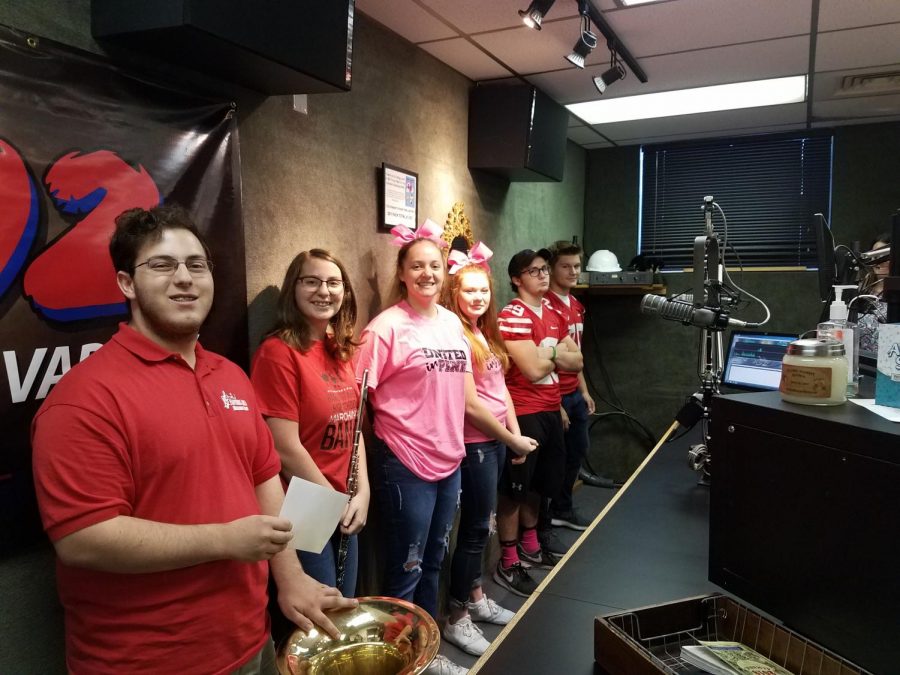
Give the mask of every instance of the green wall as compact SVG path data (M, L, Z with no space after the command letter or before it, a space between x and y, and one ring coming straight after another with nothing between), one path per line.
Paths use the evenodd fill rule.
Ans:
M592 380L599 385L604 398L611 399L613 393L603 383L601 364L605 367L613 389L627 410L642 422L657 439L663 434L688 396L698 389L699 329L639 313L640 295L632 296L588 296L589 321L586 354ZM866 248L877 233L890 229L890 217L900 206L900 123L840 127L834 133L832 226L836 242L849 244L857 240ZM624 267L637 252L639 150L638 146L590 151L587 160L585 200L585 248L588 253L598 249L611 249ZM746 272L733 280L768 304L773 315L765 330L801 333L815 327L820 311L816 273L812 271ZM592 459L611 476L625 478L642 454L640 448L643 438L614 418L599 422L592 435ZM667 273L662 276L670 294L689 289L693 283L690 274ZM764 315L756 304L739 313L736 318L758 322ZM705 193L702 185L697 186L698 205ZM703 233L703 223L698 210L698 235Z
M419 173L419 217L443 223L454 203L462 200L476 238L484 240L495 252L493 268L503 282L508 259L517 250L582 235L586 152L569 142L563 183L510 183L498 177L468 171L466 159L469 80L406 41L357 13L354 29L353 87L350 93L309 95L307 116L292 110L292 96L264 97L133 54L116 54L137 69L153 69L164 80L182 81L205 91L221 90L223 100L236 100L242 160L242 196L246 235L249 331L254 346L272 318L274 292L290 259L300 250L316 246L330 248L347 266L354 280L363 322L381 308L393 270L396 250L389 245L390 235L377 232L377 172L384 161ZM51 548L44 543L0 559L0 586L4 610L0 615L0 673L64 673L61 613L56 597ZM90 0L0 0L0 24L100 54L104 51L90 36Z

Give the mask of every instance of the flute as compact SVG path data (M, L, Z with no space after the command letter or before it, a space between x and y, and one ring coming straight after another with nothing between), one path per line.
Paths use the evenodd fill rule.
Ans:
M359 444L361 436L363 415L367 396L367 389L368 369L363 371L360 386L360 399L355 424L347 486L347 490L351 499L355 496L358 490L358 462ZM342 534L340 539L336 569L336 586L340 589L343 583L346 559L349 551L350 535Z

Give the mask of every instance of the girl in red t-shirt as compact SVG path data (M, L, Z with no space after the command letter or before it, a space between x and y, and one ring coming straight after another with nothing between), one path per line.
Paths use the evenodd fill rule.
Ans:
M312 249L296 256L289 266L279 296L277 322L255 354L250 375L262 410L282 461L282 476L288 480L294 475L341 492L347 491L356 416L359 403L359 390L350 360L359 344L353 340L357 310L351 284L343 265L326 250ZM355 596L358 562L357 534L366 523L370 494L364 447L360 438L357 470L358 490L350 500L330 542L320 554L299 551L301 563L307 573L322 583L334 587L337 581L336 566L341 535L349 536L343 581L339 589L347 597Z

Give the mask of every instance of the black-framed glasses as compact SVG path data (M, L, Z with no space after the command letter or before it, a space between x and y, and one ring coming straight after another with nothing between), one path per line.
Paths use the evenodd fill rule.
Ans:
M152 256L145 261L135 265L135 271L138 267L146 266L151 272L162 275L170 275L174 274L180 265L184 264L188 272L191 276L198 277L204 276L211 273L213 269L213 263L210 259L200 256L193 256L183 260L179 260L170 256Z
M298 282L304 290L311 291L318 291L321 287L323 283L330 293L337 293L343 290L345 282L341 279L334 278L324 279L313 276L304 276L298 278Z
M550 269L548 265L544 265L540 267L531 267L523 270L522 274L527 274L533 277L538 277L542 275L549 275Z

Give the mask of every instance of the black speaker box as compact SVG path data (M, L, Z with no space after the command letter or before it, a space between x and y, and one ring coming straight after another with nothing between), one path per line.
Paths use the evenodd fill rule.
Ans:
M155 57L268 94L293 94L350 91L354 0L268 0L251 2L247 0L92 0L92 34L100 42L108 41L119 47L151 53Z
M505 176L512 181L562 181L564 174L567 137L568 112L533 85L518 84L481 84L474 87L470 94L468 148L468 165L470 169L480 169Z

